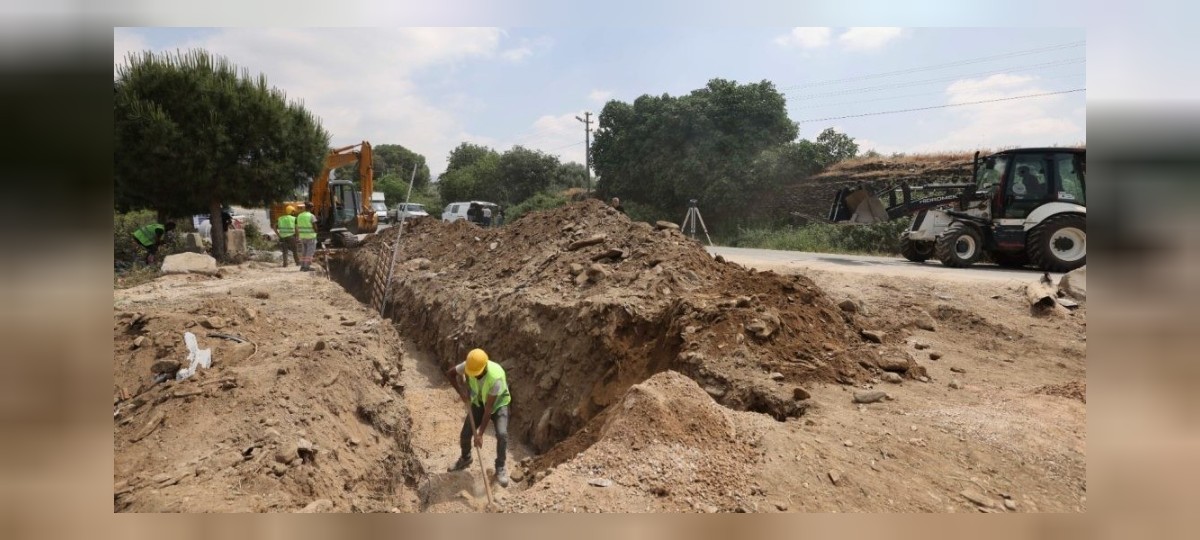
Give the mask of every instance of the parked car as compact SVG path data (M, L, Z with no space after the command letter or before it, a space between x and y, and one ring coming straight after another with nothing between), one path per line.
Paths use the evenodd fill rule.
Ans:
M421 217L426 217L429 215L424 206L416 203L399 203L388 211L388 220L394 222L399 222L401 218L410 219Z
M465 201L463 202L455 202L447 205L442 215L442 221L447 222L452 222L460 220L468 219L468 212L473 205L481 210L483 207L491 208L494 216L500 205L491 202L481 201ZM480 223L482 219L481 212L470 221Z

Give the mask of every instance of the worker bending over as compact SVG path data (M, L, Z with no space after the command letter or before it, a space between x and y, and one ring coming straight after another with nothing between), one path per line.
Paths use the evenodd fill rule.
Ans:
M503 487L507 487L509 479L506 467L507 427L511 397L504 370L498 363L490 361L486 352L481 349L473 349L468 354L465 361L445 372L463 401L471 406L471 416L465 416L460 438L461 457L449 470L456 471L466 469L472 462L471 441L477 447L482 448L482 437L490 420L494 427L497 442L495 467L497 481ZM470 395L464 390L461 381L465 377ZM472 415L476 429L472 434Z

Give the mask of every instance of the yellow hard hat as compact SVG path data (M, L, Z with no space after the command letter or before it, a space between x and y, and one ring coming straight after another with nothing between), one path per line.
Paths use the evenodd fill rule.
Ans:
M295 207L292 205L287 205L286 208L286 213L290 214L294 214L296 211Z
M483 373L489 360L486 352L478 348L470 351L467 356L465 370L466 374L471 377L475 377Z

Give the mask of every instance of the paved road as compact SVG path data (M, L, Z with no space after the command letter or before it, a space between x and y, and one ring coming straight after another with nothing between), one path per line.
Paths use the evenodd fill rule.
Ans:
M708 251L714 255L719 254L728 260L763 270L811 269L843 272L864 273L913 277L917 276L961 280L1002 281L1015 281L1024 282L1036 280L1042 273L1031 269L1008 269L989 264L982 264L963 269L949 268L934 260L916 264L899 257L881 257L745 248L708 247ZM1062 274L1050 274L1056 282Z

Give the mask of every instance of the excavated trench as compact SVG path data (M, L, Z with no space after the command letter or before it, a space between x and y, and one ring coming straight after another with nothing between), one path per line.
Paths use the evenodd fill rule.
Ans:
M631 222L594 200L533 216L501 229L480 229L464 223L421 222L407 229L383 310L400 335L444 370L478 346L505 367L513 395L509 434L539 455L533 466L540 468L568 460L594 443L595 430L585 430L632 386L668 369L691 378L718 403L733 410L760 412L781 422L804 414L809 396L799 385L815 382L857 382L878 369L865 359L850 319L807 278L757 272L713 257L675 230ZM330 261L331 277L367 305L391 258L395 232L385 231Z

